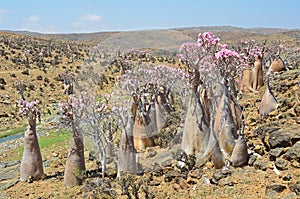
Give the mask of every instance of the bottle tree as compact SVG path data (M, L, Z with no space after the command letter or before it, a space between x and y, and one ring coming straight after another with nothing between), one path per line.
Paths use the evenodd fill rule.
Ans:
M21 99L19 100L17 105L20 111L21 115L27 119L28 126L24 134L24 149L21 162L20 169L20 181L27 181L38 180L44 177L44 173L42 159L36 129L36 120L39 119L40 121L40 114L38 104L39 106L39 101L37 100L29 102L30 101L25 100L23 93L25 89L25 84L21 81L16 84Z
M153 145L153 137L159 130L165 126L166 122L166 115L174 110L173 109L170 104L172 94L182 91L185 85L186 75L181 69L165 66L164 65L152 66L139 65L138 67L126 71L122 76L118 78L117 89L112 93L113 103L113 109L112 109L119 118L119 126L122 130L120 143L118 169L120 173L137 173L136 150L140 150Z
M74 93L73 86L72 82L74 81L74 77L72 73L67 72L62 74L63 78L64 78L65 86L66 87L65 91L69 96L68 101L60 104L61 109L63 112L63 119L65 119L71 127L72 132L70 141L70 145L64 175L64 183L66 187L70 187L82 184L84 179L83 176L83 172L85 171L84 148L82 130L80 126L80 121L83 116L83 112L81 111L82 105L80 100Z
M238 138L236 124L242 123L234 120L239 118L233 115L237 110L241 110L236 100L236 79L241 74L244 63L244 59L239 52L231 48L226 44L222 44L218 38L210 32L199 33L197 42L193 43L184 43L179 50L179 59L188 66L191 92L191 98L185 121L181 147L187 154L196 154L198 167L206 160L209 154L212 156L212 160L216 168L222 168L229 160Z

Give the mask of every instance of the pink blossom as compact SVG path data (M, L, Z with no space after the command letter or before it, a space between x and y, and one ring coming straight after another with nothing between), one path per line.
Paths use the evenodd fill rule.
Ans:
M203 32L205 33L200 33L198 36L197 44L198 43L202 45L207 45L207 47L210 47L211 45L215 45L221 40L218 38L214 36L216 35L214 35L210 32Z
M228 45L226 44L218 43L218 47L222 49L224 48L225 49L229 48L228 47Z
M220 52L215 53L215 56L217 60L225 59L228 58L233 57L240 58L240 56L236 51L227 49L225 48L224 48L219 51Z

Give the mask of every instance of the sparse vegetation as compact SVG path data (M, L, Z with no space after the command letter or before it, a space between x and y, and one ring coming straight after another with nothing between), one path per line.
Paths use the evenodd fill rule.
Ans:
M28 125L22 125L20 126L14 127L13 129L0 131L1 132L0 135L0 139L3 138L13 135L23 133L25 130L27 126Z
M248 194L249 198L264 197L266 185L276 183L285 185L289 183L294 188L287 188L277 194L278 198L286 194L297 194L293 191L299 179L297 172L300 167L295 152L299 142L296 131L299 126L299 56L298 40L294 33L257 34L237 32L229 33L219 32L215 34L230 46L218 45L218 39L202 43L204 50L190 48L180 60L175 55L183 42L194 42L195 35L201 32L193 28L168 31L170 37L178 31L183 36L176 40L169 40L155 47L139 42L139 31L133 34L103 33L106 40L94 46L96 39L79 42L69 40L68 35L60 35L55 38L26 36L8 33L0 33L0 58L2 62L0 69L1 78L0 109L1 138L26 131L19 114L13 105L17 99L17 93L12 91L17 81L22 80L24 92L20 97L33 101L40 100L41 118L39 144L41 150L46 178L37 182L27 183L17 183L3 191L12 197L25 196L63 198L159 198L241 198ZM270 55L282 58L287 67L279 74L270 73L270 87L277 98L280 109L271 111L262 117L257 114L260 101L266 85L254 86L255 93L235 93L235 81L241 73L240 63L245 64L246 56L241 58L236 46L238 39L244 42L250 39L256 39L259 45L268 38L269 52L273 52L280 48L280 53ZM250 159L239 164L233 162L234 144L227 149L220 134L227 131L223 124L216 128L212 121L216 121L215 112L220 109L225 110L219 119L221 124L230 113L229 106L217 107L216 83L212 80L219 81L225 85L224 92L229 99L239 99L233 102L240 105L244 116L243 121L235 121L236 131L246 144L246 151L250 151ZM65 189L63 184L70 136L80 129L83 135L89 136L92 147L86 148L82 152L86 166L83 170L74 170L81 177L81 185ZM209 145L201 149L197 143L192 150L180 150L184 133L188 133L185 123L190 121L186 115L189 110L194 123L193 130L198 129L208 138ZM4 165L20 160L24 149L17 139L6 145L0 145L0 163ZM73 107L64 112L65 116L75 116L73 131L62 129L62 113L58 106L59 102L70 102ZM218 148L224 162L219 165L228 169L218 170L215 161L214 146ZM91 96L88 100L79 100L75 107L74 99L85 91ZM194 104L190 102L188 90L192 90L198 98ZM264 74L271 65L268 60L263 58ZM136 136L137 129L141 129L149 140ZM285 40L284 49L277 40L279 36ZM195 109L203 106L203 111L195 117ZM164 40L160 33L155 36L157 41ZM281 143L271 142L273 138L277 140L287 138ZM130 42L135 49L124 49ZM234 135L232 140L226 139L233 143L239 140ZM192 51L199 55L195 60L192 56ZM72 74L72 80L66 79L66 74ZM114 122L109 121L111 112L114 116ZM204 53L208 59L199 61ZM207 68L217 66L213 72ZM224 100L224 104L231 104L230 100ZM120 168L120 163L130 163ZM68 151L72 154L75 144ZM143 145L137 146L138 139ZM70 98L62 93L70 95L75 98ZM89 35L80 35L87 39ZM238 169L233 166L244 166ZM20 124L12 128L12 124ZM196 95L201 92L201 97Z

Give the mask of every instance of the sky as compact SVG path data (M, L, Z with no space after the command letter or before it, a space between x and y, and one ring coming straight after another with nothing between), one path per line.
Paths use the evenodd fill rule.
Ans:
M39 0L0 0L0 30L28 31L44 33L85 33L105 31L122 31L152 29L160 29L184 27L217 26L221 26L225 25L246 28L262 27L269 28L279 28L300 29L300 0L191 0L149 0L145 1L141 0L49 0L45 1Z

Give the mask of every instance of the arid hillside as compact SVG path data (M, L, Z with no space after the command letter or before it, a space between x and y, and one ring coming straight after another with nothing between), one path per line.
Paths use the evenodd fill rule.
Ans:
M294 198L299 198L300 190L300 130L300 30L258 28L246 29L227 26L221 27L203 27L120 32L104 32L85 34L57 34L53 35L25 32L0 32L0 135L11 134L18 129L22 133L26 126L26 120L22 119L15 105L20 98L17 85L21 80L25 86L24 93L27 100L39 99L42 119L38 126L41 135L40 142L46 178L40 181L19 182L19 169L23 142L22 137L11 141L0 143L0 198L126 198L140 196L140 198ZM155 139L156 146L147 148L138 152L140 165L144 170L144 175L125 175L121 178L116 178L117 172L114 161L108 163L106 177L101 179L101 169L90 153L90 148L85 148L85 158L87 170L84 185L67 189L64 186L63 174L67 156L70 132L58 135L61 114L58 103L67 100L62 72L72 72L76 78L83 75L93 80L97 93L104 94L111 93L115 88L118 79L127 69L140 65L152 67L158 65L175 66L187 71L187 66L179 60L176 55L183 42L196 42L198 32L211 31L225 43L234 46L239 42L255 40L260 44L265 43L271 49L281 45L293 50L282 55L286 69L272 75L270 86L278 102L278 108L265 117L259 115L260 102L267 88L265 75L270 65L270 60L263 60L264 86L254 92L247 92L238 95L238 103L242 106L245 119L245 134L249 156L248 165L237 168L231 165L224 169L216 169L210 160L198 168L194 166L192 157L184 157L179 149L183 128L182 112L176 112L168 118L168 126L162 129ZM187 164L183 167L179 166L184 158ZM89 81L83 82L88 85Z

